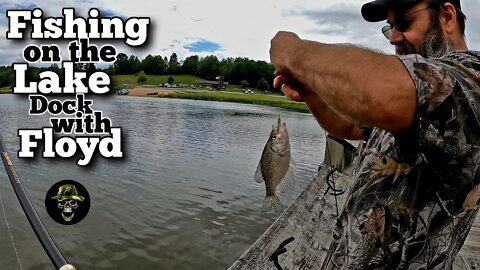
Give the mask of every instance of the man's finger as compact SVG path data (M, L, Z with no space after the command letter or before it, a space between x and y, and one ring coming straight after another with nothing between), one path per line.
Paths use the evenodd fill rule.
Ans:
M274 73L275 76L286 75L287 75L287 72L282 70L276 69Z
M277 76L274 80L273 85L274 88L279 88L284 84L288 83L288 81L289 81L287 77L280 75L281 76Z
M284 70L276 69L274 73L275 76L278 76L282 75L287 77L291 76L291 72L287 71L289 70Z
M288 99L294 101L301 102L303 101L300 95L297 91L287 84L283 84L281 87L282 92L283 92Z

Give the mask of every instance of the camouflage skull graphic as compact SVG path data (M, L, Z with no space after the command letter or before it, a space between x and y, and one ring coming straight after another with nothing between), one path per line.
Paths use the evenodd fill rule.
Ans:
M72 220L74 216L74 210L78 208L78 201L83 202L85 198L79 195L77 190L75 186L70 184L65 184L60 187L56 196L51 198L58 201L58 209L62 210L61 215L64 220L68 222Z

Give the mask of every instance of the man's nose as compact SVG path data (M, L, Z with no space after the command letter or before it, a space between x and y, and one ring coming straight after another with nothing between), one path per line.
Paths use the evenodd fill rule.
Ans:
M404 41L405 38L403 33L399 31L394 27L392 29L392 35L390 41L391 45L395 45L400 43Z

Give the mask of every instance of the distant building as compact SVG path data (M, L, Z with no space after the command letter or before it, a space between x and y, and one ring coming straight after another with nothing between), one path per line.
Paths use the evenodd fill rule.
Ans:
M205 87L209 87L213 90L218 90L225 89L228 84L228 82L211 81L205 80L200 80L196 82L199 84L198 85Z

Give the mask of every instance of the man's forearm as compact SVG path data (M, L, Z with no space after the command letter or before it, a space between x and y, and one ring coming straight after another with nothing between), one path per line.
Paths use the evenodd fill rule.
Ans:
M313 102L313 100L306 103L308 107L320 125L330 134L337 137L347 139L355 140L363 138L363 130L351 120L346 118L331 110L320 98L316 98Z
M314 91L331 108L357 123L379 127L395 133L403 131L413 125L416 107L416 92L414 84L406 69L398 58L377 53L349 45L333 45L302 41L288 33L279 33L272 41L272 47L271 51L272 61L279 71L297 81L310 91Z
M297 58L292 61L292 74L317 93L325 102L328 106L362 123L387 128L395 118L397 110L405 111L407 100L414 98L406 89L409 81L413 84L403 65L396 57L382 55L355 47L350 46L330 45L314 43L305 43L305 49L304 54L297 54ZM403 84L399 79L402 75L406 76ZM396 105L398 108L391 107Z
M275 73L277 76L274 80L273 84L275 88L281 87L283 93L290 99L299 102L305 102L309 109L323 128L331 134L337 137L348 139L359 139L363 138L363 129L359 128L352 120L336 112L327 106L321 97L311 91L306 89L303 85L276 71Z

